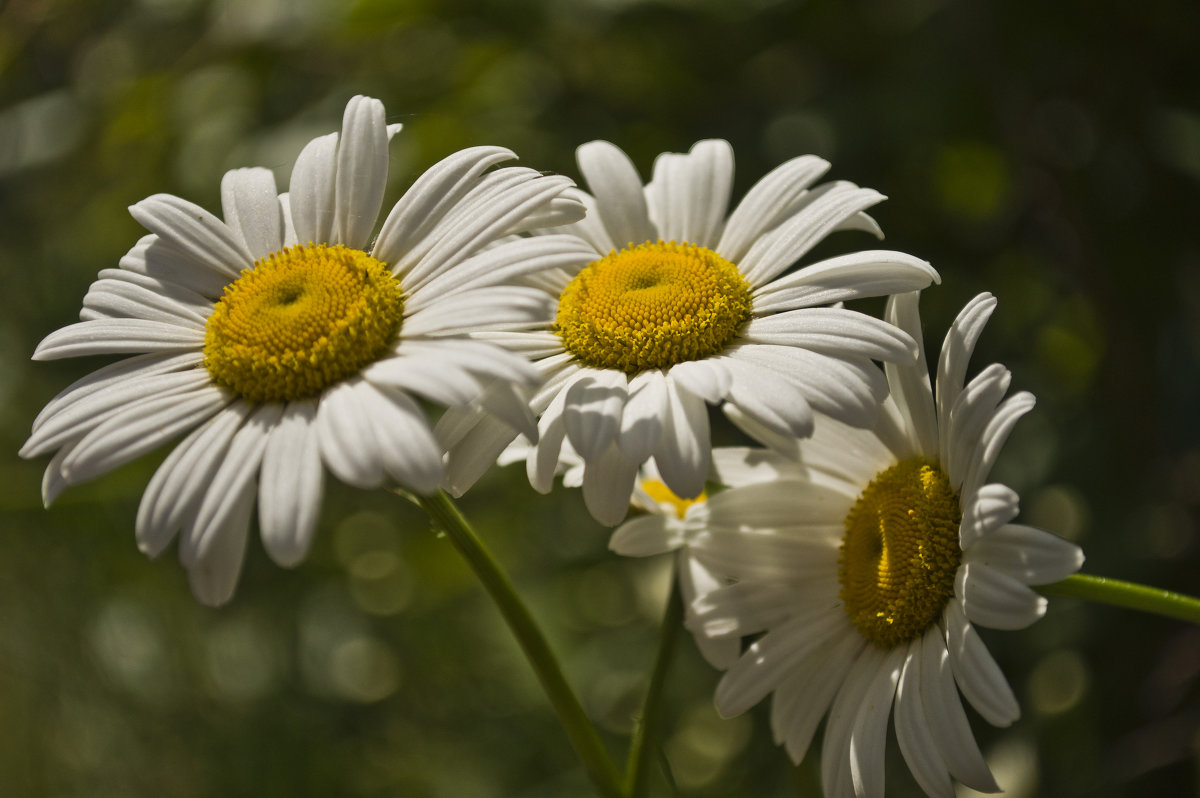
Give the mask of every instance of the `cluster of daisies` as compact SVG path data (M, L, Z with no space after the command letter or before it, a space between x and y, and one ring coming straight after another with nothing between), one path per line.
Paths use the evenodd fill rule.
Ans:
M968 303L945 336L933 389L923 351L918 293L940 279L929 263L899 252L873 249L797 266L815 245L839 229L881 233L867 211L884 197L844 181L818 183L830 164L814 156L792 159L767 174L729 211L734 154L724 141L700 141L686 154L661 154L647 184L621 149L599 140L578 148L586 193L566 178L504 164L515 156L504 148L475 146L429 168L382 217L392 135L380 101L356 96L346 107L341 131L313 139L298 156L285 193L267 168L236 169L221 181L222 218L174 195L153 195L130 209L149 233L91 285L78 321L51 334L37 348L34 359L128 354L75 382L46 405L20 455L53 454L43 480L44 502L183 435L147 485L135 522L138 546L155 557L175 539L193 591L205 604L224 604L235 592L253 515L268 555L283 567L300 563L314 539L327 471L349 486L460 494L497 462L524 460L531 485L548 493L557 477L577 487L598 522L619 525L632 505L646 511L616 529L610 547L630 557L676 552L687 625L707 660L725 672L715 695L720 713L736 716L770 695L774 737L799 763L826 715L821 768L826 796L882 796L887 722L893 714L900 750L921 787L932 796L954 796L954 779L982 791L998 789L971 734L960 694L991 724L1008 725L1020 711L1011 690L974 628L1022 629L1044 614L1046 601L1029 587L1061 580L1081 567L1080 549L1046 532L1017 524L1018 496L987 478L1005 439L1034 398L1008 392L1010 372L995 364L966 381L967 360L996 302L986 293ZM709 415L715 405L760 446L712 449ZM841 307L847 299L887 296L883 320Z

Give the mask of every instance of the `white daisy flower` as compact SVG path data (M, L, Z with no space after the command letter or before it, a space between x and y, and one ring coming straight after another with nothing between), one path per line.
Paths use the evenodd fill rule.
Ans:
M704 531L689 542L696 557L737 580L702 597L694 608L697 629L716 638L761 635L722 678L715 697L721 715L735 717L773 692L771 722L774 735L797 764L805 756L821 718L827 714L821 768L826 797L883 795L886 728L893 706L899 747L918 783L930 796L953 798L953 778L982 792L998 790L971 732L958 692L992 725L1009 726L1020 714L1010 687L973 626L1019 630L1044 615L1047 600L1028 586L1057 582L1078 570L1084 558L1079 548L1047 532L1014 523L1019 497L1009 488L986 480L1016 420L1034 406L1033 396L1022 391L1004 400L1011 376L1001 364L991 365L964 386L968 358L996 302L984 293L965 306L947 334L938 367L936 402L923 358L914 365L886 366L891 391L876 429L867 431L822 418L810 440L776 436L735 408L732 415L785 453L763 452L746 461L736 476L739 486L712 496L705 506ZM886 317L920 341L917 293L891 297Z
M617 524L626 514L639 466L653 456L667 486L680 497L697 497L710 467L710 437L706 403L728 402L777 433L801 437L811 433L814 409L859 426L870 425L887 386L873 360L910 361L917 356L912 339L894 327L851 310L815 306L927 287L939 277L926 262L900 252L870 251L835 257L783 274L831 232L842 229L880 230L863 211L884 198L877 192L839 181L810 188L830 165L812 155L787 162L764 177L727 216L733 173L733 154L727 141L699 141L688 154L665 153L655 161L653 181L645 187L628 157L612 144L597 140L579 147L577 160L593 194L578 193L590 213L569 229L591 253L574 268L549 269L534 278L556 307L556 324L540 331L481 336L538 360L545 382L530 404L540 416L541 439L526 465L533 486L549 491L564 437L585 460L583 491L588 510L602 523ZM447 488L460 493L484 472L514 433L500 424L456 425L443 436L451 447Z
M56 452L45 473L42 493L47 506L66 486L91 480L191 430L156 472L143 496L136 523L139 548L155 557L180 533L180 555L197 598L211 605L229 600L237 583L255 501L264 547L279 565L295 566L309 550L321 503L325 468L350 485L371 489L389 481L422 494L436 491L443 478L442 454L418 399L450 406L474 402L490 383L487 407L534 436L536 423L507 381L535 379L526 359L467 337L473 331L519 329L548 319L550 303L534 289L495 285L533 269L578 261L581 247L572 236L541 236L495 245L509 234L580 219L583 207L561 194L572 182L524 168L488 169L515 156L503 148L479 147L456 153L426 172L391 210L372 244L387 177L389 139L400 127L387 125L380 101L356 96L346 106L342 131L310 141L294 163L289 194L278 195L271 171L259 168L231 170L222 181L224 221L182 198L157 194L131 207L133 217L150 231L120 262L120 268L103 270L85 298L80 322L51 333L36 349L35 361L89 355L134 354L82 378L52 400L35 421L23 458Z

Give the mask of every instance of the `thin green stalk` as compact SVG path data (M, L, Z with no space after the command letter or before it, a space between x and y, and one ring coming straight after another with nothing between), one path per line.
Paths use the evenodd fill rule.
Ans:
M683 602L673 573L672 586L663 618L655 660L649 686L641 714L635 723L626 770L626 790L630 798L641 798L647 794L649 779L651 755L658 747L664 719L664 705L663 696L666 679L682 629L683 614Z
M577 698L566 681L558 662L543 634L509 579L449 496L439 491L435 496L414 496L417 503L447 535L489 594L521 647L559 718L572 744L597 788L606 798L624 798L616 768Z
M1200 624L1200 599L1161 589L1114 579L1083 574L1076 574L1060 582L1037 587L1038 591L1044 594L1063 595L1152 613Z

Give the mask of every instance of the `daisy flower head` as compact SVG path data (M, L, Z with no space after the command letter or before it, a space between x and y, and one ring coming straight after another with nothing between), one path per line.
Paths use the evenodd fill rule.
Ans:
M1016 421L1034 405L1033 396L1022 391L1006 398L1011 373L995 363L964 384L968 359L996 301L985 293L968 303L950 328L938 363L935 400L923 358L914 364L885 366L891 390L874 430L855 429L839 421L820 419L812 438L798 441L755 429L774 449L746 459L738 485L710 499L705 529L690 543L697 556L715 561L735 582L704 595L695 609L698 630L716 637L761 635L723 676L716 693L716 707L726 717L738 715L772 693L771 722L774 735L797 764L805 756L821 717L827 715L820 765L826 797L883 795L886 728L892 709L900 749L917 782L930 796L953 798L953 779L981 791L998 791L971 732L959 693L992 725L1008 726L1020 715L1016 697L974 628L1021 629L1043 616L1047 601L1028 586L1057 582L1078 570L1084 558L1079 548L1047 532L1012 522L1018 512L1018 495L987 477ZM885 317L921 340L916 292L890 297ZM734 407L731 414L745 427L761 426Z
M515 156L500 147L478 147L453 154L422 175L388 213L373 240L387 179L389 140L400 127L386 125L383 103L360 95L347 103L341 131L311 140L295 161L288 194L278 194L271 170L240 168L226 173L221 186L223 220L187 200L159 193L131 206L132 216L149 231L114 268L102 270L84 298L81 321L50 334L35 350L35 361L90 355L130 355L75 382L45 406L20 454L26 458L54 452L42 484L47 506L65 487L93 479L180 435L187 435L157 470L142 497L136 525L139 548L155 557L179 534L179 551L195 595L208 605L226 602L235 588L255 506L264 547L279 565L295 566L309 550L322 500L325 468L350 485L368 489L390 483L420 493L433 493L443 478L442 454L418 399L449 407L472 402L488 387L489 406L532 436L535 421L510 384L537 378L523 357L468 337L472 331L517 329L545 319L552 307L533 289L496 284L529 269L577 257L578 244L565 236L509 241L512 234L579 219L584 209L562 195L571 181L521 168L490 168Z
M828 234L841 229L880 230L864 211L884 198L879 193L840 181L813 186L830 165L813 155L790 160L763 177L729 213L734 157L727 141L699 141L688 154L664 153L655 161L652 181L645 186L629 158L613 144L597 140L579 147L576 159L592 194L577 192L589 215L568 229L589 251L574 268L547 269L535 278L555 306L555 323L540 331L484 336L535 358L545 381L530 403L539 417L540 440L526 463L532 485L548 492L564 438L585 461L583 497L594 518L613 526L626 515L639 466L653 456L665 484L679 497L697 497L703 488L711 457L707 404L731 403L776 433L803 437L812 431L814 409L856 425L870 425L887 386L873 360L909 362L917 356L912 338L895 327L857 312L823 306L849 299L922 289L939 278L925 261L895 251L866 251L829 259L784 274ZM496 426L465 437L450 449L449 490L462 491L478 477L514 433Z

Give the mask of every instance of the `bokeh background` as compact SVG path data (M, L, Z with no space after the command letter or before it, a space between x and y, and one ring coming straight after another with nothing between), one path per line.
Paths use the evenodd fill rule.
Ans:
M1058 532L1086 548L1086 571L1200 593L1197 506L1200 501L1200 5L1193 2L967 2L963 0L408 0L139 0L10 0L0 3L0 447L0 630L0 794L7 796L410 796L436 798L544 798L593 794L535 683L482 590L418 512L394 497L331 485L313 555L294 572L275 568L254 541L237 597L220 611L195 604L172 554L150 563L132 541L137 501L161 453L68 493L48 512L39 503L40 462L15 457L41 404L97 363L28 361L40 338L74 319L89 282L142 235L125 207L153 192L173 192L216 210L222 171L250 164L275 166L281 183L305 140L337 128L344 101L357 92L379 97L405 129L392 148L391 200L437 159L469 144L506 144L537 168L574 175L573 148L595 137L617 142L647 175L654 155L711 136L729 138L737 154L736 196L784 158L814 152L834 162L830 176L881 189L891 199L876 210L890 246L932 260L945 280L922 299L930 351L967 298L989 289L1001 302L976 354L977 367L1001 360L1040 402L1007 446L998 474L1023 495L1023 520ZM1024 705L1023 719L1006 731L972 723L1010 796L1195 796L1200 722L1200 627L1066 599L1024 633L984 633ZM491 473L464 505L529 600L619 760L646 682L667 578L666 562L623 560L606 552L607 532L585 516L577 491L536 496L517 471ZM763 707L730 722L717 718L710 701L717 678L686 639L671 675L664 753L683 796L816 796L815 758L796 770L771 743ZM889 795L920 794L890 743ZM862 234L839 233L817 256L873 245Z

